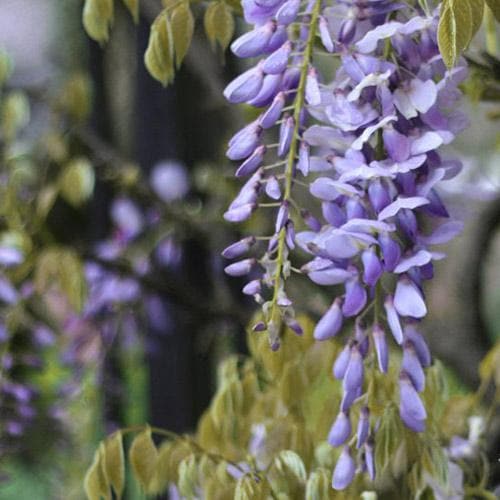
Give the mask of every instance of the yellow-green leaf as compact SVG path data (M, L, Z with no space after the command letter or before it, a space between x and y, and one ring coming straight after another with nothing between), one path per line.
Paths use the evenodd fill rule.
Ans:
M307 482L306 487L306 491L305 500L329 500L330 496L331 486L330 484L331 480L331 474L325 469L321 468L313 472L310 476Z
M173 40L174 42L176 66L180 66L190 46L194 30L194 18L188 3L182 3L173 10L171 17L171 24Z
M125 463L122 438L122 434L119 430L104 441L104 464L103 468L105 477L107 481L112 487L118 498L121 498L123 492L125 479Z
M284 450L279 453L275 460L275 464L278 470L286 475L286 469L288 469L301 483L305 482L307 476L305 467L303 462L301 458L298 454L293 451L289 450Z
M472 35L473 24L472 11L469 3L462 0L445 0L441 6L441 12L438 30L438 41L441 54L445 63L449 67L454 66L461 53L468 45L471 39Z
M205 30L209 39L214 47L217 42L225 51L230 42L234 32L234 21L231 9L224 1L215 1L210 3L205 13L204 22Z
M491 10L494 16L499 23L500 21L500 0L486 0L486 3Z
M125 5L129 11L135 23L138 23L139 19L139 0L122 0Z
M73 119L77 121L82 121L86 119L90 113L92 106L92 91L91 82L87 75L80 73L75 73L66 81L60 92L58 99L58 106L64 113L69 115Z
M107 41L109 37L109 30L113 21L114 9L113 0L85 0L85 4L83 10L83 25L88 35L95 40L102 43Z
M151 429L147 428L136 436L132 443L129 453L129 459L135 475L145 492L148 492L149 485L154 475L158 453L158 452L151 436Z
M102 461L102 448L100 447L94 454L93 463L87 471L84 480L84 489L88 500L101 500L101 497L110 498L109 487L103 472Z
M2 131L8 141L12 140L20 129L27 125L30 119L30 108L28 98L21 92L15 91L8 94L3 101L1 111L1 125Z
M471 11L472 27L472 36L473 38L481 26L483 20L485 3L484 0L466 0L468 3Z
M77 158L68 163L61 175L59 183L60 191L63 198L71 205L77 207L81 205L91 197L94 189L95 180L94 169L90 162L85 158Z
M258 477L253 474L246 474L238 480L234 496L234 500L266 500L270 492L270 485L266 478Z
M165 9L155 20L152 25L147 49L145 55L145 64L151 75L165 86L174 78L174 45L171 25L167 15L167 11Z
M198 472L196 456L193 453L182 460L178 468L178 481L177 485L180 493L183 497L192 498L196 496L196 490L198 479Z
M175 449L173 441L164 441L159 448L155 468L155 472L149 486L149 492L152 494L160 494L165 491L170 481L178 472L172 470L172 455Z
M81 261L73 250L66 248L51 247L39 254L36 264L34 280L35 290L42 296L52 287L56 287L60 292L64 293L69 303L79 312L83 306L85 298L86 286L83 270L83 266Z

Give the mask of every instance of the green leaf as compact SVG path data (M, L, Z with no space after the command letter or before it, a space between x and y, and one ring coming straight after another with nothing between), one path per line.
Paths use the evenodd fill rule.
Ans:
M485 4L485 0L466 0L468 3L471 11L472 21L472 39L478 31L481 26L483 20Z
M114 10L113 0L85 0L85 4L83 10L83 25L88 35L93 39L101 43L106 42L109 37L109 30L112 23L113 22Z
M132 468L137 479L145 492L149 492L149 485L154 475L155 471L158 452L152 439L151 434L151 430L149 427L134 437L129 453L129 458Z
M78 158L69 162L63 171L59 182L60 192L63 198L70 204L75 207L79 207L91 197L94 189L95 180L94 169L90 162L85 158Z
M121 498L123 492L125 480L125 463L122 438L122 433L119 431L113 434L104 441L104 460L103 469L106 480L112 487L117 497Z
M230 7L223 1L216 1L210 3L205 13L204 20L205 31L206 31L208 38L214 47L218 42L224 51L231 41L234 31L234 19Z
M497 21L500 22L500 0L486 0L486 3L492 12Z
M174 43L177 69L180 66L190 46L194 30L194 18L188 3L182 3L173 10L171 17L172 34Z
M445 0L441 6L441 12L438 30L438 38L439 48L445 64L449 67L453 67L458 59L463 50L467 47L472 37L473 21L472 9L469 3L462 0Z
M102 449L100 446L94 454L93 463L87 471L84 480L84 489L88 500L100 500L102 496L106 499L111 498L107 481L103 472L102 461Z
M137 24L139 20L139 0L122 0L125 5L129 11L135 23Z
M386 466L388 465L402 441L403 433L402 426L397 409L393 404L388 404L381 419L381 425L377 432L377 438L375 446L375 465L377 471L383 472Z
M325 469L321 468L311 473L306 485L306 491L305 500L328 500L330 497L331 486L330 485L331 477L330 479L331 474Z
M167 11L165 9L155 20L152 26L147 49L145 55L145 64L150 74L165 86L174 79L174 45L171 25L167 15Z

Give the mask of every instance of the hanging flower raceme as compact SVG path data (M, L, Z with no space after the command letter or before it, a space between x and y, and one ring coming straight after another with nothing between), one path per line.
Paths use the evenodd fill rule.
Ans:
M247 238L228 247L222 254L228 258L240 258L255 244L268 244L261 259L246 258L227 267L226 272L234 277L256 272L258 265L263 271L244 287L243 292L252 296L263 305L264 322L255 326L258 331L267 330L272 348L278 349L280 327L282 320L300 335L301 328L294 318L292 304L285 291L284 284L292 269L288 254L295 246L295 230L291 212L298 208L291 195L297 170L306 176L310 168L308 146L300 140L307 116L306 105L319 100L320 94L316 71L311 66L313 48L320 21L321 0L312 0L305 5L298 0L262 2L243 1L245 19L255 27L233 43L231 49L239 58L259 57L257 64L232 81L225 89L224 95L231 103L246 103L263 109L259 117L236 134L229 142L227 156L232 160L241 162L236 171L236 177L249 177L223 217L230 222L246 221L258 207L275 210L274 235ZM307 224L320 224L307 212L300 213ZM333 52L331 39L324 47Z
M344 446L333 477L333 488L344 489L352 480L356 466L375 478L374 450L378 417L370 410L366 367L385 373L390 369L389 348L390 336L402 350L399 371L399 414L405 425L417 433L425 430L426 411L420 395L426 385L424 369L431 364L431 356L418 325L427 312L423 283L433 277L433 262L445 256L432 247L447 242L461 230L461 224L450 220L435 185L454 177L460 171L460 162L437 151L441 146L451 143L468 122L455 106L461 95L458 86L467 73L463 65L447 71L440 55L436 40L438 14L391 0L346 0L328 8L313 0L304 6L300 24L295 22L301 9L296 1L262 3L244 2L246 20L256 26L233 44L233 52L242 57L262 57L257 64L228 85L224 94L232 102L265 107L259 118L237 133L229 143L228 158L242 161L236 172L236 177L249 177L224 216L233 223L247 220L258 207L276 207L275 233L267 238L249 236L225 249L226 258L243 258L225 268L229 275L240 276L255 272L259 264L265 272L248 283L243 290L263 304L264 320L253 328L257 331L268 330L272 348L279 346L279 323L282 319L299 332L283 283L291 269L289 254L296 244L314 257L301 269L315 284L344 287L316 326L315 339L322 341L337 335L349 319L356 318L353 335L334 363L333 375L343 382L343 399L327 440L334 446ZM303 208L298 212L310 230L295 234L291 214L297 207L290 193L299 172L304 176L314 175L309 191L321 203L323 223ZM313 41L318 37L330 58L341 59L333 81L325 85L317 69L312 65ZM269 243L263 258L250 258L245 254L263 240ZM269 145L267 138L274 126L278 142ZM266 299L266 287L272 290L271 299ZM260 201L266 195L270 202Z
M445 257L432 249L433 245L447 242L461 230L461 224L446 220L449 216L436 190L436 185L456 175L460 168L456 160L444 157L438 150L442 145L449 144L466 124L464 116L454 108L460 93L457 87L467 73L463 65L447 71L436 44L437 14L432 15L391 2L352 2L325 9L323 16L342 62L334 81L320 89L320 103L309 110L320 123L307 128L302 137L311 152L310 169L321 173L310 185L310 193L321 201L324 226L298 234L297 243L315 257L302 268L318 285L343 285L344 293L335 299L315 328L315 337L320 341L335 336L348 318L357 317L353 337L334 363L333 374L343 382L344 395L328 441L334 446L345 446L334 473L333 487L344 489L353 478L354 463L349 447L356 441L362 468L374 478L373 447L375 420L369 418L369 408L363 405L368 398L368 386L364 379L365 365L374 366L384 374L389 368L389 336L402 348L402 359L399 371L399 413L404 424L417 433L425 430L426 411L420 395L425 386L424 369L432 363L425 340L418 329L418 323L428 313L422 284L433 276L433 261ZM361 404L359 411L357 438L352 436L351 409ZM350 14L340 22L339 10Z

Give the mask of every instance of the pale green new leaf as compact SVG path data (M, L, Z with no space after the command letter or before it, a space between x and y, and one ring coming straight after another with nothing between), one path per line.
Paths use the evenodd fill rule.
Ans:
M486 3L491 10L494 16L499 23L500 21L500 0L486 0Z
M216 1L210 3L205 13L204 22L205 30L209 39L214 47L217 42L225 51L230 42L234 32L234 21L231 9L224 1Z
M174 78L174 45L171 25L165 9L155 20L152 25L147 49L145 55L145 64L151 75L165 86Z
M151 434L151 429L147 428L136 436L133 441L129 453L129 458L132 468L137 479L145 492L148 492L149 485L155 473L158 452L152 439Z
M85 4L83 10L83 25L88 35L95 40L102 43L107 41L109 37L109 30L113 21L114 9L113 0L85 0Z
M125 463L122 438L122 433L119 431L111 435L104 443L104 460L103 469L106 480L112 487L117 497L121 498L123 492L125 481Z
M137 24L139 20L139 0L122 0L125 5L129 11L135 23Z
M182 3L173 10L171 17L171 27L175 50L175 55L176 67L180 66L190 46L194 30L194 18L188 3Z

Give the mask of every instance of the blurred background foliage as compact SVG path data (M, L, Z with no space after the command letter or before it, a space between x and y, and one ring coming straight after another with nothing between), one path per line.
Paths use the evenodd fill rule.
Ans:
M238 235L220 217L237 188L222 153L226 141L251 110L225 105L221 90L237 68L225 49L241 23L239 2L218 0L203 2L139 0L70 0L8 0L0 4L0 301L0 499L84 499L82 480L97 448L87 487L119 490L127 482L126 499L144 498L144 491L158 493L174 482L185 497L201 486L215 498L263 498L273 489L290 498L330 498L330 471L338 453L324 443L340 395L329 368L341 345L337 343L313 344L310 324L328 304L328 296L300 278L293 282L307 328L302 340L285 331L282 350L272 354L265 340L245 333L253 305L239 295L239 283L224 278L219 252ZM443 361L433 366L425 396L432 423L426 433L417 437L401 427L393 404L379 406L385 422L375 456L378 470L384 471L375 486L388 498L438 498L431 476L452 474L445 450L456 436L468 441L475 454L461 465L470 498L491 498L485 490L500 484L498 399L500 350L493 347L500 335L500 231L498 104L500 93L500 61L491 29L479 33L467 54L473 71L466 88L472 126L457 145L468 168L443 194L455 215L466 221L466 232L452 244L428 293L434 312L424 326L434 354ZM388 386L374 379L370 394L376 400L391 402L395 373ZM370 498L371 485L358 479L348 494ZM483 416L488 438L474 436L474 417ZM261 217L247 223L264 227L270 222ZM120 453L123 434L129 458Z

